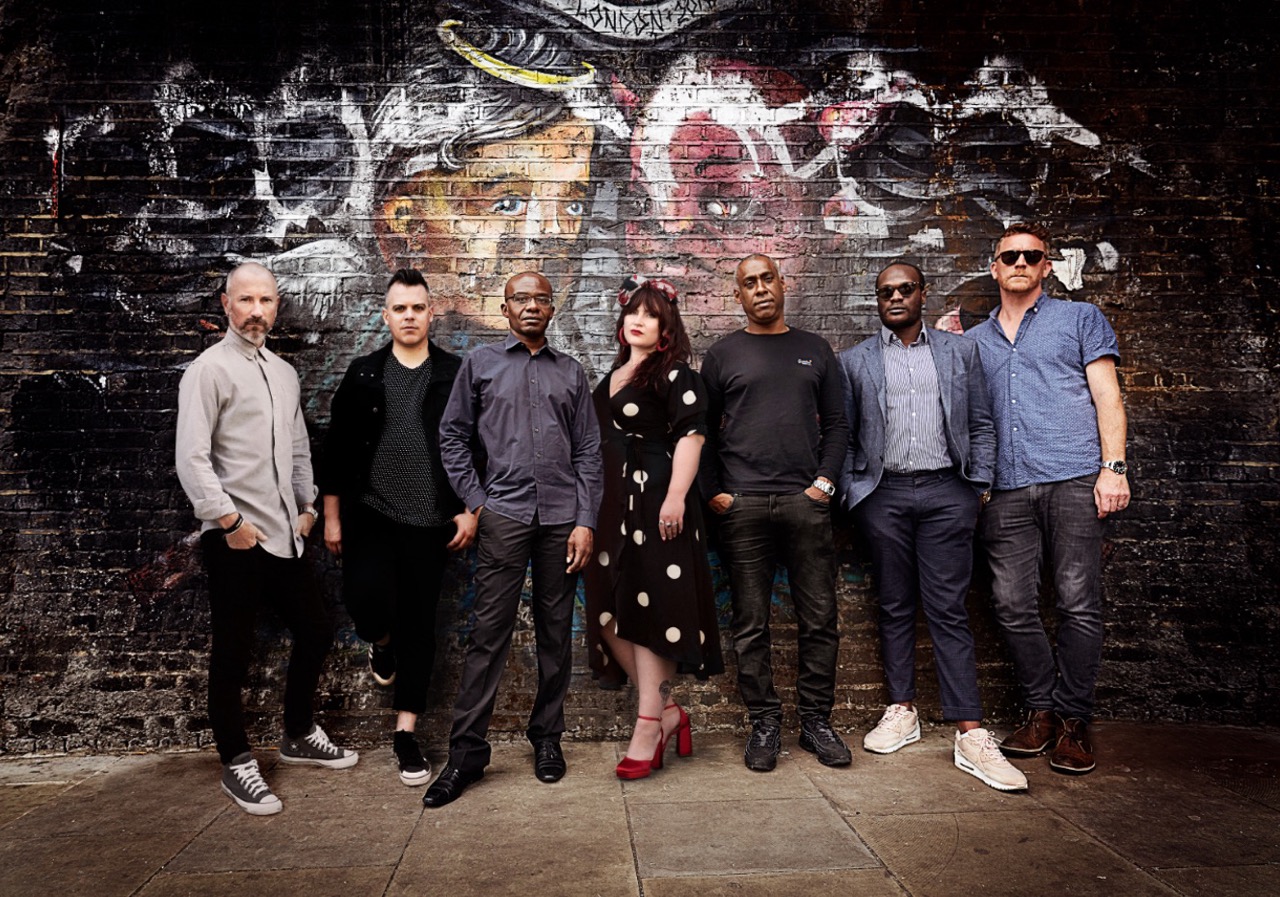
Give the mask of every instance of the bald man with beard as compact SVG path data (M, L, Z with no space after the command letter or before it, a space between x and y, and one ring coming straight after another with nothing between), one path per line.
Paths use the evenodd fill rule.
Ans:
M280 762L344 769L357 763L358 753L335 746L313 719L312 700L332 638L332 625L301 555L317 515L308 436L302 412L299 379L293 367L264 346L281 304L275 278L266 267L249 261L232 270L220 299L229 323L224 339L201 354L185 372L180 383L175 455L176 473L202 524L201 547L209 583L211 638L208 696L209 721L223 766L221 789L250 815L272 815L283 808L263 779L246 735L242 697L260 609L268 605L279 615L294 639L286 677Z

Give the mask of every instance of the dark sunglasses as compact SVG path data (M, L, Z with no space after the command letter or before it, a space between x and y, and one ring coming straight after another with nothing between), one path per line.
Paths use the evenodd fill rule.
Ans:
M1024 256L1028 265L1038 265L1044 260L1046 253L1041 250L1007 250L998 254L997 257L1002 264L1009 266L1016 264L1019 256Z
M875 289L875 296L881 300L887 300L893 297L894 293L899 293L905 298L911 297L921 285L917 282L909 281L893 285L887 285L881 286Z

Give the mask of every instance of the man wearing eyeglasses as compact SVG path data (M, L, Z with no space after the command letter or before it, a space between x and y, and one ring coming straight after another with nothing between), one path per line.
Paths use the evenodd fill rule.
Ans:
M559 741L564 728L563 707L571 672L571 626L577 575L592 555L593 533L604 484L599 432L587 378L579 362L549 347L544 333L554 313L552 284L538 272L525 272L508 280L501 309L511 330L504 342L475 349L462 362L440 425L440 450L449 481L470 512L478 513L478 554L475 581L474 627L466 653L453 717L448 764L424 796L423 805L437 808L451 802L482 777L491 755L487 734L499 682L507 658L526 571L532 561L532 608L537 647L539 683L526 734L534 748L534 772L539 781L557 782L567 770Z
M957 767L999 790L1024 790L1027 778L1004 758L982 720L974 642L964 604L971 578L973 536L982 496L991 486L997 445L978 344L961 336L923 327L928 288L922 271L913 264L898 261L879 272L875 291L881 331L839 356L851 434L840 482L841 495L869 541L879 600L879 631L890 702L876 727L863 738L864 750L886 754L919 740L914 658L917 603L923 605L932 640L944 718L957 722L952 758Z
M1116 372L1119 351L1115 333L1099 309L1090 303L1055 300L1043 294L1042 282L1051 271L1049 234L1039 224L1011 224L998 242L991 270L1002 299L986 320L968 332L979 343L995 418L998 449L993 494L981 517L980 532L994 576L993 597L996 617L1011 651L1028 713L1024 724L1000 744L1003 751L1013 756L1032 756L1049 749L1050 769L1067 774L1086 774L1096 766L1088 733L1103 642L1101 556L1105 517L1128 507L1130 495L1125 458L1126 418ZM1038 603L1044 547L1048 548L1057 596L1057 660L1040 616Z

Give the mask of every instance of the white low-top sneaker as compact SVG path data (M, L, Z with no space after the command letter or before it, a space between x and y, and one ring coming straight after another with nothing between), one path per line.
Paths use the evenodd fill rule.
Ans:
M864 736L863 743L864 750L884 754L891 753L908 744L918 741L921 736L917 711L895 703L888 706L876 726Z
M958 768L976 777L991 787L1005 791L1025 790L1028 785L1025 775L1005 758L991 733L986 728L977 728L964 733L956 732L953 762Z

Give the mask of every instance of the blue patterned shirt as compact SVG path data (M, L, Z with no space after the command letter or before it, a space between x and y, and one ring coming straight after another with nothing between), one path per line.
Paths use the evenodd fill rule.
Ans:
M1011 343L998 322L999 306L992 310L988 319L966 333L978 341L993 407L998 444L994 489L1009 490L1039 483L1057 482L1099 472L1102 459L1096 411L1084 368L1101 357L1120 357L1116 335L1099 308L1089 303L1057 300L1042 294L1021 321L1016 337Z

